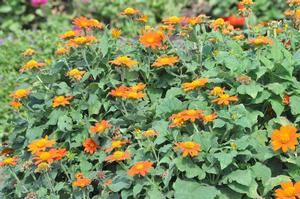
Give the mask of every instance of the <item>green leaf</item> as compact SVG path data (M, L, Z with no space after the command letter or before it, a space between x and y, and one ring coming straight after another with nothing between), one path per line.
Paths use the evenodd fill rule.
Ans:
M254 174L257 179L262 181L263 185L264 184L271 178L271 172L270 168L269 168L261 163L259 162L258 162L251 168Z
M173 186L175 192L174 194L174 198L179 199L188 199L197 198L201 197L201 199L216 199L216 198L220 193L215 187L206 185L203 185L194 181L188 181L177 179Z
M236 170L225 176L224 177L222 180L222 182L226 184L228 183L235 182L241 185L247 186L251 186L250 185L252 181L252 174L250 170Z
M97 95L95 94L90 94L88 101L88 111L90 116L96 114L98 114L100 110L101 106L101 104Z
M272 108L276 114L278 118L280 115L281 115L284 110L284 107L281 101L276 100L272 99L268 100L271 102Z
M198 166L189 159L187 158L176 158L174 161L175 164L179 171L186 172L186 177L189 178L193 178L197 176L198 176L198 179L204 179L205 177L205 172Z
M262 91L263 91L263 88L259 85L253 82L252 83L248 85L243 85L245 84L240 85L237 89L237 92L240 94L247 94L253 98L253 99L256 98L257 94Z
M147 192L147 194L149 197L149 199L164 199L165 198L163 194L156 188L151 188L153 189L149 189L151 190Z
M288 176L282 175L278 175L278 176L271 178L266 182L264 186L265 188L263 194L264 192L264 196L266 194L276 186L278 186L280 183L290 181L290 178Z
M237 152L235 151L229 151L229 153L223 152L218 153L214 154L214 157L217 158L220 164L221 168L222 171L224 169L233 162L233 158L237 156Z
M271 91L277 95L279 95L283 94L286 88L286 86L282 84L276 83L272 83L265 86Z
M57 124L59 129L62 131L68 131L72 130L72 127L73 123L71 118L66 115L62 115L64 116L59 117L58 122Z
M127 177L127 173L122 174L124 175L118 175L113 179L113 183L108 187L114 192L118 192L124 189L128 189L131 185L131 182L129 178Z
M157 107L156 112L156 117L161 117L167 114L171 114L182 110L184 107L181 101L174 97L172 98L164 98Z
M291 111L293 115L297 115L300 114L300 96L294 96L290 97L290 103Z
M136 198L138 194L142 191L143 187L143 185L139 183L137 183L133 188L133 196Z

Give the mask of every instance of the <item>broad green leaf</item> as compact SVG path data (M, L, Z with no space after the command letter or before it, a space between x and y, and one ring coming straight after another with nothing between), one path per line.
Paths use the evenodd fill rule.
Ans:
M297 115L300 114L300 96L294 96L290 97L290 103L291 111L293 115Z
M99 97L95 94L90 94L88 101L88 111L90 116L96 114L98 114L100 110L101 106L101 104L99 100Z
M59 117L57 125L60 130L63 131L68 131L72 130L73 123L71 118L66 115L62 115L64 116Z
M262 91L263 91L263 89L260 85L253 82L251 84L247 85L243 84L241 85L237 88L237 92L240 94L246 94L252 97L253 99L256 98L257 94Z
M220 164L221 168L222 171L224 169L233 162L233 158L237 156L238 155L236 151L229 151L228 153L224 152L222 152L214 154L214 157L217 158Z

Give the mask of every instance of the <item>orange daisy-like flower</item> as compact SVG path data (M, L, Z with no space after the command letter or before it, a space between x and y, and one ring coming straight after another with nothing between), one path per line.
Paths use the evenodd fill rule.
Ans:
M173 24L178 24L182 22L183 22L184 18L184 17L171 16L171 17L164 18L162 21L163 21L163 23L168 25Z
M52 107L55 108L61 106L65 106L70 104L70 100L74 97L70 96L55 96L52 103Z
M215 30L225 25L225 20L223 18L219 18L217 19L212 21L212 24L211 24L214 30Z
M10 94L10 96L16 99L21 99L27 97L30 93L31 92L30 89L19 89L14 92Z
M210 91L210 95L215 96L220 96L224 94L225 90L224 88L219 87L215 87Z
M147 23L149 18L148 16L144 15L142 16L141 16L135 20L138 20L136 21L143 23Z
M31 56L35 54L35 50L31 49L33 48L29 48L27 49L23 52L20 54L24 57L29 56Z
M166 38L166 37L163 32L159 31L150 31L152 30L145 32L139 37L139 42L146 47L149 47L153 49L159 48L163 47L163 42Z
M100 146L96 145L98 144L92 139L90 138L86 140L83 145L85 153L86 152L92 154L99 149L100 149Z
M100 134L104 132L107 129L113 126L110 124L109 123L107 120L103 120L99 122L89 128L90 133L100 133Z
M254 4L253 0L243 0L241 3L244 5L253 5Z
M142 176L144 176L148 173L151 168L153 168L153 162L149 161L142 161L135 163L128 171L128 175L133 176L138 174Z
M204 16L203 15L201 16L202 15L195 17L186 17L185 20L187 23L193 26L194 26L201 23L203 19Z
M178 61L179 63L179 58L176 56L164 56L157 58L153 64L152 65L153 67L157 67L158 69L158 67L167 66L174 66L174 63L175 65Z
M59 36L61 39L68 39L73 38L77 36L80 36L80 32L79 31L75 31L71 30L69 31L68 31Z
M208 78L200 78L188 83L183 83L182 85L182 89L183 87L184 91L190 91L203 86L208 83Z
M131 7L129 7L125 9L119 14L124 15L135 15L139 13L140 11Z
M4 160L0 161L0 167L7 166L15 166L17 163L18 158L16 157L10 157L6 158Z
M203 123L205 124L213 121L218 117L216 113L211 113L213 114L206 115L205 114L202 118Z
M9 104L10 106L16 109L17 109L21 107L22 107L22 103L21 103L18 101L11 101Z
M294 185L294 183L290 181L291 182L283 182L280 184L281 188L276 189L275 192L276 199L293 199L300 198L300 182L296 182Z
M105 152L110 152L115 149L119 149L120 148L126 144L130 142L127 140L112 140L111 145L111 146L105 149Z
M104 159L106 160L104 161L111 162L109 163L116 161L122 161L128 159L130 159L131 156L129 152L125 151L126 152L122 151L116 151L111 155L110 155Z
M81 71L75 68L76 69L72 69L67 72L67 76L69 76L69 77L79 81L80 79L81 81L82 77L85 73L85 71Z
M82 28L95 28L102 29L104 27L103 23L102 23L95 19L89 19L86 17L83 16L76 18L73 20L73 24L77 27Z
M217 98L211 101L214 103L216 103L220 105L222 104L225 105L229 105L230 102L236 102L238 101L238 97L236 96L232 96L225 94L223 94L218 97L220 98Z
M189 155L190 157L194 157L198 155L198 154L201 149L201 145L197 143L190 141L186 141L188 142L181 142L175 143L175 149L180 149L182 152L182 156L185 157Z
M159 133L152 129L148 129L150 130L144 131L142 135L145 137L153 137L159 135Z
M120 66L125 66L129 68L133 67L133 66L138 64L138 62L134 60L133 60L127 56L120 56L115 59L111 61L109 61L109 63Z
M69 53L69 49L67 48L65 48L61 47L63 48L58 48L55 52L56 55L64 55Z
M40 68L46 65L43 63L38 62L35 60L31 60L29 61L20 68L20 72L24 72L25 70L36 69Z
M201 119L203 117L202 112L204 111L200 110L188 109L189 110L185 110L176 114L174 114L169 118L173 121L172 122L169 126L172 128L173 127L179 127L183 125L186 121L190 120L191 122L195 122L196 119Z
M241 34L233 36L233 39L236 40L241 40L245 39L245 35L244 34Z
M113 38L119 38L121 36L122 32L120 29L114 28L111 30L111 34Z
M265 36L259 36L256 38L249 39L249 43L255 45L263 45L272 44L273 42L271 39Z
M280 149L282 149L283 152L287 152L289 149L293 151L295 150L296 145L298 145L298 137L300 137L300 134L296 133L297 131L297 130L294 126L290 125L283 125L285 126L281 126L280 129L278 129L274 130L271 137L271 141L274 151L276 151Z
M77 173L75 176L76 180L71 184L75 187L78 187L83 188L91 184L92 181L89 179L85 177L84 176L82 173Z
M292 10L289 9L285 11L284 12L285 17L289 17L294 16L295 12L296 11Z
M28 151L29 151L33 154L37 153L37 152L46 150L46 149L51 147L57 142L54 140L49 140L47 135L46 137L45 135L45 138L40 139L32 141L28 146Z
M145 84L141 83L140 83L136 85L131 87L121 86L112 90L109 94L115 97L119 97L125 99L140 99L144 97L146 95L143 93L138 91L140 91L144 89L145 88Z
M62 148L58 148L60 149L50 149L50 151L49 151L53 158L53 160L60 160L67 155L67 150Z
M54 154L49 151L40 151L35 153L33 158L36 162L35 161L35 165L37 165L43 162L45 162L49 164L49 165L53 163L54 159L54 155L56 154Z
M70 42L66 45L68 46L71 47L77 47L81 45L88 45L96 41L97 41L96 37L92 36L79 36L81 37L77 37L68 41Z

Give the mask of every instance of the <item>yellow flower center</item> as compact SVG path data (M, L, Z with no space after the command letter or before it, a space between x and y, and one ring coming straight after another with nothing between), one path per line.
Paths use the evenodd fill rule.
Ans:
M280 141L285 144L285 143L289 142L290 138L289 134L286 132L282 132L282 134L280 136Z
M121 151L116 151L115 153L114 151L113 157L117 159L122 158L123 157L125 153Z
M126 8L124 11L125 14L134 14L135 13L135 9L131 8Z
M12 164L14 162L14 158L7 158L3 161L4 163L5 164Z
M116 148L121 147L121 141L112 141L111 146L112 144L112 147Z
M39 157L40 157L41 160L45 161L49 159L50 157L50 153L48 152L42 152Z
M194 148L195 144L193 142L189 141L184 143L185 148L190 149Z
M63 96L60 96L56 97L55 101L59 103L63 102L65 99L65 97Z
M25 96L27 94L27 90L25 89L20 89L16 91L15 94L17 96Z
M147 37L146 40L148 43L154 43L155 39L152 37Z
M136 169L140 170L144 168L144 165L142 164L138 164L137 166L136 164Z
M36 144L37 147L44 147L46 143L46 140L45 139L41 139L37 141Z
M289 187L285 189L284 190L284 194L285 192L286 196L293 197L291 196L295 196L295 188L293 187Z

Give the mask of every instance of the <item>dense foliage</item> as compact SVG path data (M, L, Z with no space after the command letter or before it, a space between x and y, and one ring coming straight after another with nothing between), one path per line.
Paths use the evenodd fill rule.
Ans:
M298 29L300 22L299 0L289 1L291 9L283 20L253 26L248 22L251 17L253 4L252 0L243 0L238 14L246 18L245 29L236 28L222 18L212 19L202 15L197 17L167 17L162 20L163 24L154 28L148 27L142 11L129 7L117 14L130 24L132 37L128 38L121 30L108 27L98 20L84 17L75 18L72 23L76 28L59 35L61 40L54 54L55 58L51 63L41 60L35 48L23 52L23 64L19 67L21 84L11 93L11 105L16 111L15 129L9 134L9 146L3 150L0 164L9 174L1 188L1 198L174 198L178 199L193 198L212 199L273 198L300 198L298 130L300 118L300 58ZM27 112L23 116L19 111Z

